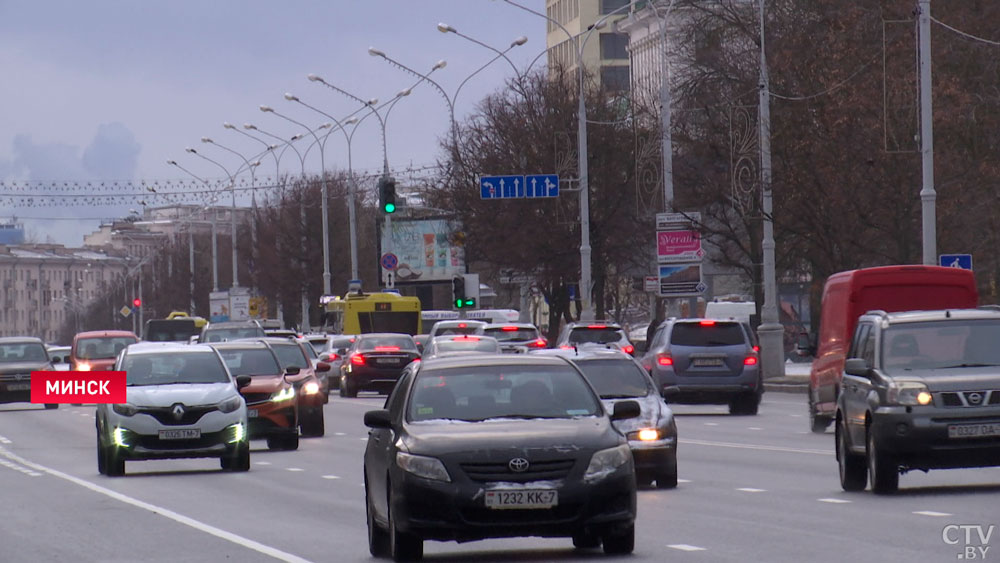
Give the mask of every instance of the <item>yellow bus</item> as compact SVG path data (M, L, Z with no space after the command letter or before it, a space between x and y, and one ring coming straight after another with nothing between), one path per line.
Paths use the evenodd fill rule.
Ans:
M330 333L345 334L359 334L383 332L403 333L413 335L422 334L421 307L420 300L416 297L400 295L392 292L370 293L349 293L343 297L335 296L326 296L320 300L323 311L323 330Z

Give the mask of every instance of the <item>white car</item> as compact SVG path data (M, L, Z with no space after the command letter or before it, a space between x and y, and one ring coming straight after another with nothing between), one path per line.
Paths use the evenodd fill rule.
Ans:
M59 371L69 371L70 367L70 362L71 346L52 346L47 348L54 370Z
M188 345L176 343L138 343L119 353L114 370L127 372L127 402L119 404L98 404L97 409L97 448L99 472L109 476L119 476L125 474L125 460L213 457L220 457L222 469L246 472L250 467L247 410L245 402L237 389L250 383L249 376L232 377L218 353L208 345Z

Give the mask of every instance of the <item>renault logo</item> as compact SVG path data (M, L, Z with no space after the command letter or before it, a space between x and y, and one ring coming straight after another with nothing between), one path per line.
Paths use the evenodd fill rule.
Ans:
M514 458L509 461L508 465L511 471L517 473L522 473L528 470L529 466L528 460L521 458Z
M182 404L175 404L172 408L171 412L175 420L181 420L185 414L185 410Z
M966 395L967 400L970 405L979 405L983 400L983 394L978 392L973 392Z

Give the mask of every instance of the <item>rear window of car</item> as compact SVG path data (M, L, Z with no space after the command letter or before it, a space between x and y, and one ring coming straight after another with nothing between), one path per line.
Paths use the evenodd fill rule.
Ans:
M377 351L381 348L388 349L394 348L399 350L416 351L416 346L411 337L397 336L380 336L378 337L370 337L362 339L358 346L359 350L364 351Z
M498 350L496 341L491 339L490 340L474 338L466 339L443 339L435 341L434 346L437 352L468 351L493 352L497 352Z
M230 328L206 329L200 339L201 343L221 342L245 338L249 338L265 336L264 330L254 327L246 328Z
M598 394L603 398L634 398L647 396L652 390L646 376L639 366L627 358L621 359L595 360L588 360L576 362Z
M500 342L519 341L527 341L536 339L538 336L537 330L532 328L512 327L494 327L485 329L484 334L494 337Z
M743 328L737 323L731 322L717 322L712 324L692 323L676 323L671 332L670 342L672 345L702 347L723 346L741 345L746 344L746 335Z
M277 375L283 373L274 356L269 350L261 348L259 349L231 350L220 350L220 355L233 376L246 375Z
M602 344L619 342L622 338L624 332L620 329L610 328L577 327L571 330L569 337L569 342L574 343L597 343Z

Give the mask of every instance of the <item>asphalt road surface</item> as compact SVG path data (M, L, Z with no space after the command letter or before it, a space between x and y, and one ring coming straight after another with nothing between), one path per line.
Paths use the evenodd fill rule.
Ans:
M368 561L361 465L367 432L361 421L364 411L380 407L385 397L364 394L356 400L333 397L326 409L326 437L302 440L298 452L267 452L263 442L253 442L250 473L223 473L215 459L128 462L124 478L107 478L97 474L93 406L65 406L51 412L34 405L0 405L0 562L74 561L215 562L298 561ZM808 432L804 394L767 393L758 417L730 417L722 407L678 406L680 484L676 490L640 489L635 554L611 559L597 550L574 551L570 539L521 538L465 543L425 542L426 561L560 561L831 562L1000 560L1000 469L953 470L903 475L898 495L877 497L869 493L844 493L839 486L831 430L822 436ZM958 525L970 525L970 542Z

